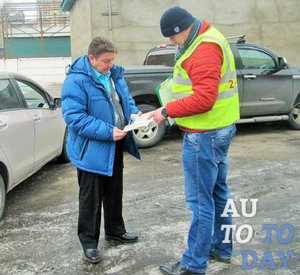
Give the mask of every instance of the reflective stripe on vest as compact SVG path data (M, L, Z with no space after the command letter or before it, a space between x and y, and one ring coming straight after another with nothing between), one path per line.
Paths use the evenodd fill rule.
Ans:
M216 43L222 49L223 59L221 70L221 78L218 89L218 96L212 110L201 114L176 119L177 124L192 129L214 129L227 126L239 119L239 105L238 98L237 81L233 56L228 43L224 37L219 31L212 27L210 27L204 34L200 34L186 50L176 63L174 67L172 91L172 101L189 96L193 93L192 87L192 83L185 69L181 66L184 60L188 58L202 42ZM231 113L226 109L230 107ZM220 116L223 112L224 116Z
M230 90L230 85L236 87L236 83L237 83L236 77L235 70L231 70L227 69L224 76L221 78L219 86L219 92L218 99L226 98L231 97L236 93L238 93L237 88L232 91L232 87ZM183 78L182 75L182 70L184 69L178 69L178 72L176 76L173 76L173 83L176 84L188 86L191 86L192 84L191 80L188 78ZM227 48L222 44L224 44L221 40L216 38L216 37L206 35L205 38L216 43L217 44L222 47L222 52L224 53L226 61L226 64L231 64L228 52L225 48ZM189 94L185 93L174 93L174 99L180 99L190 95L190 92ZM190 55L202 41L201 40L203 39L199 38L198 41L200 43L195 43L191 49L188 49L188 54ZM222 95L222 93L229 93L226 95Z

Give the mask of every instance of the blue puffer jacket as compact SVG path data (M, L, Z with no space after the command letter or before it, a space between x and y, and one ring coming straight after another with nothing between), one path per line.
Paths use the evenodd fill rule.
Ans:
M113 172L113 168L115 152L115 143L113 140L113 130L115 123L114 109L109 97L102 84L97 83L91 66L86 55L75 60L71 66L62 87L62 110L64 119L68 127L68 135L67 150L72 163L76 167L85 171L104 175L111 176ZM124 68L114 65L111 70L111 76L114 81L116 90L120 98L125 118L127 124L131 114L136 114L138 110L133 99L130 94L127 84L123 76ZM140 155L133 138L132 132L128 132L125 138L125 149L134 156L140 159Z

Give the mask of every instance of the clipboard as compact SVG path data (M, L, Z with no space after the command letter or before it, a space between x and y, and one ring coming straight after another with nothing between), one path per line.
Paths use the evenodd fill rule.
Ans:
M172 101L172 92L173 76L171 75L164 81L159 85L156 88L156 93L158 97L160 105L163 107L166 106L167 103ZM175 120L173 118L167 117L168 124L171 126L175 123Z

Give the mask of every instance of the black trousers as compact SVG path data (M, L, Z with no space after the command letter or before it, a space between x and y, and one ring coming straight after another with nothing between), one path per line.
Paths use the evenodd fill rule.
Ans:
M116 142L116 148L115 159L112 177L97 174L77 169L79 187L79 206L78 229L78 236L83 248L83 249L92 248L97 248L100 234L101 216L102 203L103 203L104 221L104 226L105 234L110 235L122 235L126 232L122 212L123 182L123 153L122 142Z

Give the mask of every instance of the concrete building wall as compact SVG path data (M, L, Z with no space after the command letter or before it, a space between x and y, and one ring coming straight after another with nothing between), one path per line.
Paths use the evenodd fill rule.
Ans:
M169 42L160 33L159 23L162 13L168 8L177 5L184 7L196 17L207 20L227 36L246 34L247 41L263 44L278 54L286 57L291 64L300 64L299 46L300 42L300 0L245 0L241 1L233 0L163 0L149 0L145 1L135 0L110 0L106 1L88 0L77 0L70 12L71 16L71 46L73 58L86 53L88 45L92 37L99 35L104 35L109 37L115 42L119 49L117 63L123 65L141 64L147 51L158 44ZM118 14L111 17L111 28L108 14L109 8L109 3L111 3L112 12Z
M76 1L71 10L70 15L70 19L71 25L70 23L71 43L71 54L74 59L82 54L87 52L88 45L92 38L92 34L91 23L92 25L91 9L95 4L90 0L85 0L83 1ZM101 2L103 1L98 1Z

